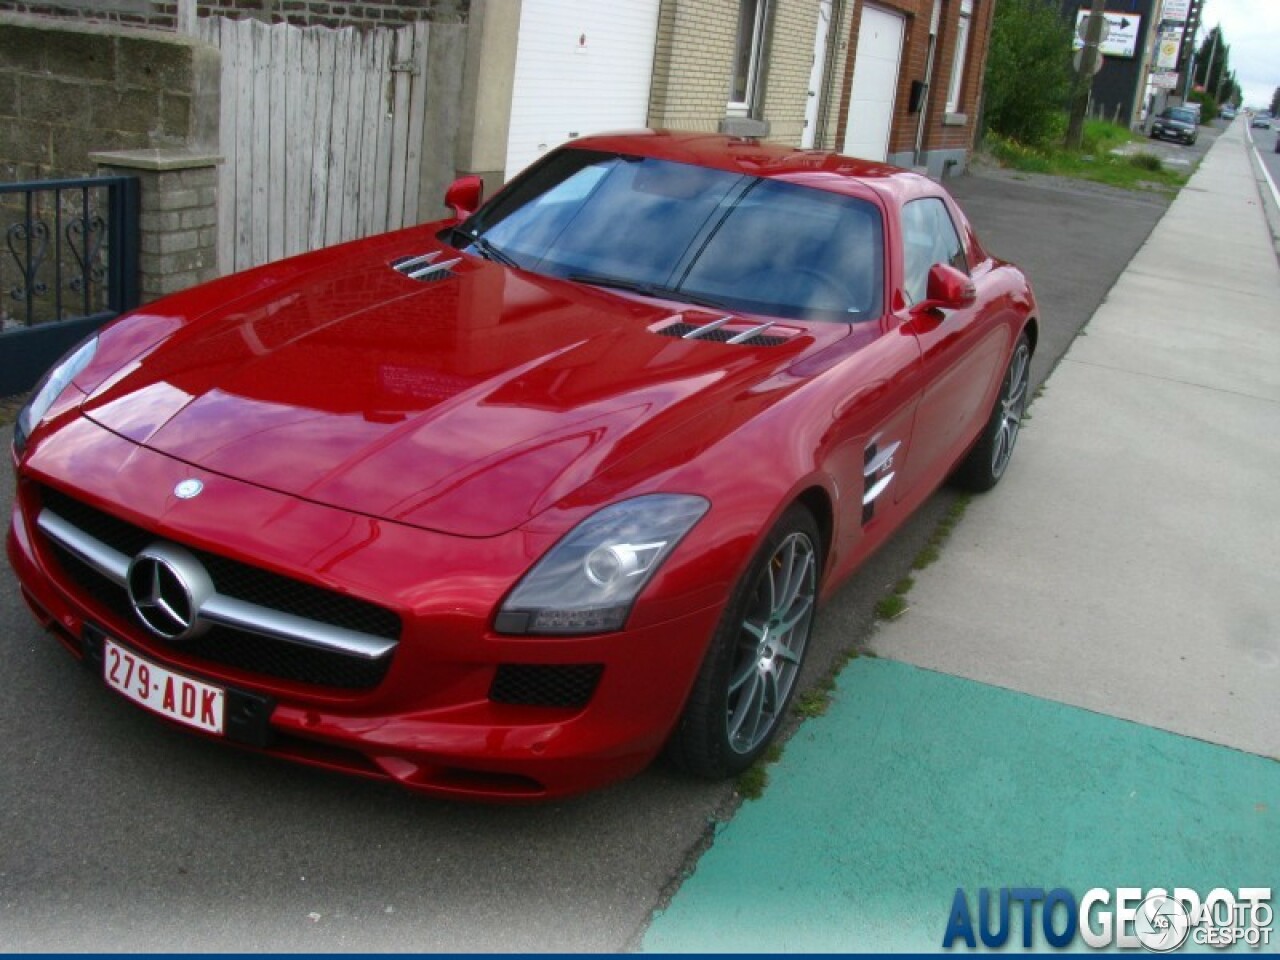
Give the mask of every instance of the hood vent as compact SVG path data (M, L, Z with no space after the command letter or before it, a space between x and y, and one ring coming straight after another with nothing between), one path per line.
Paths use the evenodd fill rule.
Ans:
M749 326L745 329L726 329L727 325L738 319L730 315L704 324L692 324L681 318L656 331L660 335L690 340L704 340L739 345L766 347L778 346L786 342L788 338L775 335L767 335L764 333L775 325L775 320ZM742 321L738 321L737 325L741 327Z
M411 279L426 283L437 281L455 276L450 268L462 261L460 257L440 261L442 251L435 251L426 254L399 259L390 263L393 269Z

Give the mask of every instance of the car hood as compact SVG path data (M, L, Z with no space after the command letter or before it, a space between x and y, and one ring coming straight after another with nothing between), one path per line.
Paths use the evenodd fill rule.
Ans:
M397 256L424 252L419 248L351 257L340 269L317 269L232 301L181 328L93 392L82 407L86 416L133 441L208 471L342 509L458 535L489 536L508 531L551 506L646 444L677 434L682 423L731 399L848 332L844 325L786 323L755 345L683 339L676 333L719 318L712 312L602 291L464 257L450 269L416 281L392 269ZM756 325L742 318L727 323L716 335ZM679 463L678 441L673 441L673 466Z

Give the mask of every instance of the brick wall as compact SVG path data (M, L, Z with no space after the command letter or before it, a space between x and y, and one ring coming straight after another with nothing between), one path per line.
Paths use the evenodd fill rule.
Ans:
M219 58L215 50L184 37L108 26L79 25L0 13L0 180L19 180L91 174L90 151L186 147L217 142Z
M213 2L200 1L197 12L202 16L252 17L304 26L396 26L420 20L439 22L466 22L471 0L401 0L394 2L331 2L327 0L224 0ZM77 20L167 29L175 29L177 4L160 0L95 0L0 0L0 10Z
M972 150L977 123L992 15L996 0L974 0L959 107L955 113L948 115L945 109L959 27L961 0L942 0L937 47L927 100L925 130L922 148L925 152ZM920 114L908 112L912 82L925 80L933 0L877 0L875 6L903 14L906 19L903 50L888 152L890 156L907 154L914 151ZM844 66L834 148L839 149L843 143L854 70L853 57L848 57ZM856 0L848 22L848 49L856 50L857 32L865 0Z

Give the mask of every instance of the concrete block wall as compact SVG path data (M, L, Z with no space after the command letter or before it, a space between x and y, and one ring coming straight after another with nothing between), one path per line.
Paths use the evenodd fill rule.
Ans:
M768 45L763 116L770 124L770 140L798 146L803 135L818 13L817 0L776 0L772 34Z
M739 0L661 0L649 116L649 126L710 132L716 132L720 120L724 118L729 97L739 13Z
M17 180L91 174L90 151L153 148L178 149L217 142L219 62L218 51L185 37L125 28L76 24L0 13L0 179Z
M650 126L714 132L725 115L730 93L739 18L740 0L661 0L649 116ZM766 59L762 67L763 101L758 115L771 124L769 139L798 145L803 132L808 85L818 13L817 0L774 0L771 28L765 50Z
M287 22L302 26L396 26L423 19L435 22L465 22L471 0L373 0L369 2L332 2L328 0L201 0L197 9L201 16L255 17L274 22ZM159 0L0 0L0 10L62 18L173 30L176 26L177 3Z

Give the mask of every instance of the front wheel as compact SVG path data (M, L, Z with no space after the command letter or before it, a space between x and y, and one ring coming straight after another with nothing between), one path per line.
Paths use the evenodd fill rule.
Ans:
M775 735L794 691L812 630L821 567L820 534L811 513L799 504L790 507L770 532L737 585L709 647L692 692L667 747L667 757L678 766L700 777L718 778L736 775L749 767L764 750Z
M1017 341L992 412L976 444L955 472L952 479L960 486L976 492L982 492L992 488L999 482L1010 461L1028 399L1029 372L1031 352L1029 338L1022 332Z

